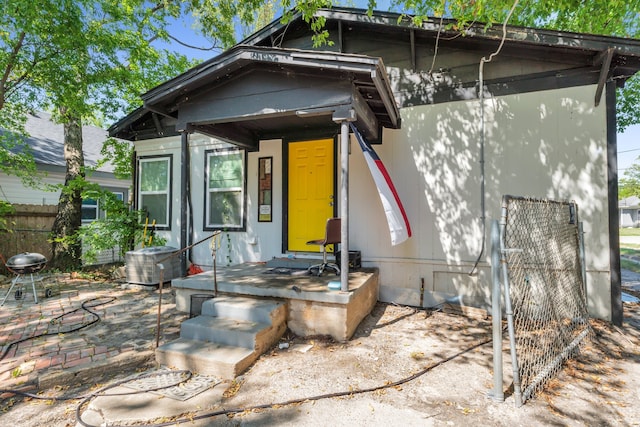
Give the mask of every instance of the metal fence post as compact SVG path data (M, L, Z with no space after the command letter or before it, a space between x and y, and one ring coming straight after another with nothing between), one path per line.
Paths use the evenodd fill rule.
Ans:
M162 295L163 291L164 273L164 266L162 263L158 263L157 265L159 269L159 289L158 310L157 314L156 337L156 348L159 348L160 334L161 317L162 307Z
M579 255L581 268L583 292L586 297L587 294L587 286L586 263L585 254L584 237L583 222L579 220L578 225L578 233Z
M488 393L489 397L493 400L499 402L504 402L503 380L502 339L502 318L501 295L500 272L500 229L498 220L491 221L491 267L492 289L492 321L493 343L493 390Z

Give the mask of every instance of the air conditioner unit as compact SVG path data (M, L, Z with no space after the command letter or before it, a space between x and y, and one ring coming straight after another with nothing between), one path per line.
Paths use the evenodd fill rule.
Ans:
M160 283L160 267L157 265L160 260L164 268L163 282L166 283L175 278L181 275L180 257L177 255L169 257L179 250L169 246L154 246L127 252L125 255L125 266L126 280L130 283L149 285L155 285Z

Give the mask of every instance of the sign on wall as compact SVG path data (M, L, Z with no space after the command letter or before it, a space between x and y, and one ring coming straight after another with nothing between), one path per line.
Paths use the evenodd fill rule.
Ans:
M258 184L259 182L258 195L259 208L258 221L261 222L272 222L272 164L273 160L272 157L259 158L259 177Z

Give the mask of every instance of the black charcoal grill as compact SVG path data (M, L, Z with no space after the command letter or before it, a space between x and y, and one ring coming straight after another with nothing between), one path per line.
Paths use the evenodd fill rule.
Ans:
M12 281L11 285L0 306L4 304L7 298L11 293L16 285L19 285L14 294L16 300L21 299L23 295L23 283L31 283L35 302L38 303L35 283L43 280L39 273L46 266L47 260L43 254L26 252L14 256L8 259L5 263L5 267L16 276ZM51 296L51 290L47 288L44 295L47 297Z
M15 274L30 274L39 272L46 266L47 260L42 254L25 252L11 257L5 264L6 268Z

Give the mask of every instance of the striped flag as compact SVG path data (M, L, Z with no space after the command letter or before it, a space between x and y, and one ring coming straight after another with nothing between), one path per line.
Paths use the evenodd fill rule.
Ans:
M388 223L392 245L397 245L405 241L412 235L410 225L404 208L393 183L384 165L372 147L361 135L354 125L350 123L351 128L364 154L365 159L378 190L379 194Z

